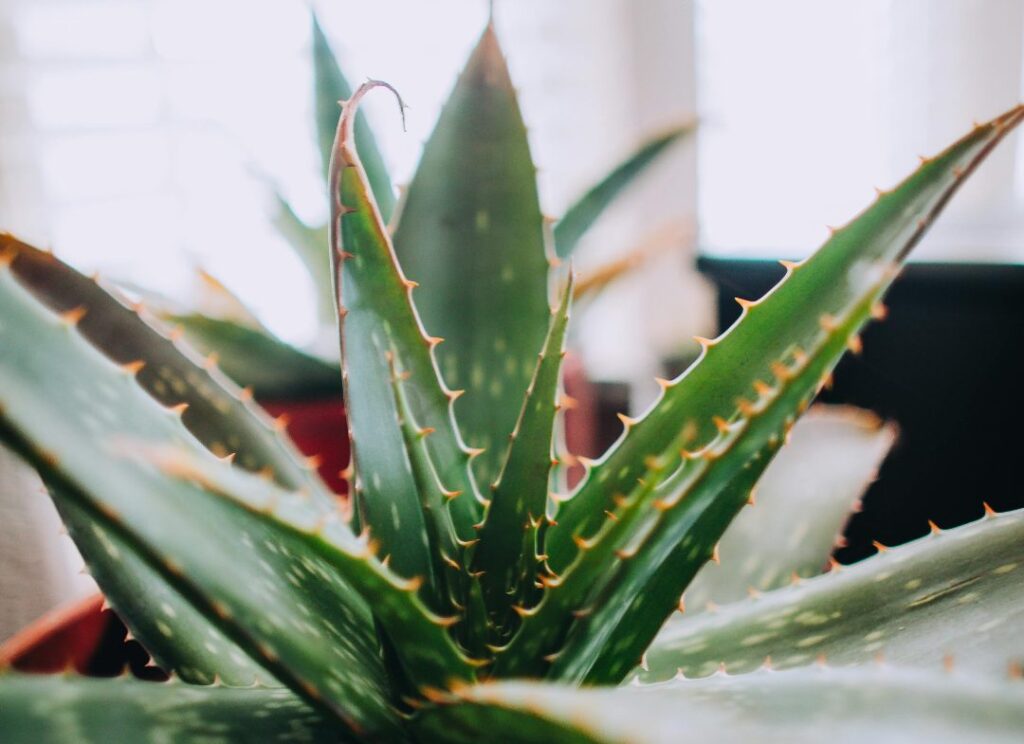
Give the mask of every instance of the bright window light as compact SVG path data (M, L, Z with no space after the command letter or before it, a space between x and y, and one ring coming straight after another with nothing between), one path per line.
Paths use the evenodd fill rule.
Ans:
M889 188L917 165L917 154L930 155L980 121L1009 108L1020 99L1024 5L1016 0L784 0L768 3L733 0L703 0L698 3L700 108L704 119L700 155L700 214L704 248L713 253L742 256L805 256L824 240L827 224L840 225L871 202L874 187ZM916 257L923 259L1022 259L1024 244L1013 144L994 155L963 191Z

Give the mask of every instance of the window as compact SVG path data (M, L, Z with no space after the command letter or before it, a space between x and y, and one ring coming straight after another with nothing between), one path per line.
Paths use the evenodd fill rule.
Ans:
M769 4L736 0L703 0L698 3L700 108L704 121L700 153L700 216L705 250L736 256L804 257L827 236L825 225L846 221L873 199L872 187L889 188L916 167L918 154L930 155L980 121L1009 108L1020 99L1024 5L1016 0L786 0ZM1023 180L1010 143L976 174L916 255L916 259L1019 260L1024 256L1020 185Z
M195 266L202 265L240 294L274 330L299 344L314 338L314 312L303 269L270 225L269 183L276 184L310 222L323 221L327 209L313 136L308 6L287 0L0 0L0 21L13 41L1 62L5 103L0 117L0 221L11 230L52 246L71 263L180 297L192 288ZM692 5L671 0L565 0L498 2L498 24L530 130L545 208L554 215L647 134L693 113ZM486 3L469 0L378 0L372 3L338 0L316 5L345 70L354 82L373 76L395 83L410 106L406 134L388 97L371 96L365 105L397 180L409 177L442 103L486 19ZM692 313L660 313L661 325L648 329L652 298L638 280L597 304L580 333L598 376L622 378L645 353L644 378L656 373L658 360L638 326L655 335L679 337L678 331L662 327L668 318L692 317ZM633 246L664 219L693 212L692 151L634 195L632 208L619 209L591 236L581 263L596 262ZM688 261L665 257L679 275Z

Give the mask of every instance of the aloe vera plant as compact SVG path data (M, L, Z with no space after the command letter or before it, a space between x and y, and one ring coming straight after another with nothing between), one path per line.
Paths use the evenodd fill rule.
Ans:
M175 304L160 313L164 319L182 327L193 345L207 352L216 352L226 373L239 384L250 387L263 399L314 398L341 394L334 350L330 346L312 352L294 347L251 319L252 313L225 313L217 306L191 307ZM472 189L480 186L484 179L523 187L522 192L506 194L511 200L520 197L537 206L533 173L501 172L501 168L531 162L525 155L525 141L505 143L516 160L486 159L496 170L490 173L478 167L459 173L468 163L452 159L439 160L426 153L414 177L410 199L399 205L396 189L367 118L359 112L354 127L354 141L383 221L393 229L404 226L405 232L429 229L437 240L480 240L455 232L476 229L473 221L448 222L442 231L419 223L429 219L428 210L460 202L459 193L436 194L435 203L428 203L429 185L450 184L455 188ZM554 254L559 260L571 257L581 239L626 189L668 153L672 145L691 136L696 126L689 120L666 128L645 140L588 189L556 220L548 219ZM314 287L318 320L327 337L333 337L335 306L329 255L326 250L327 225L308 225L284 196L275 192L274 224L306 268ZM353 91L316 16L312 20L312 52L316 137L325 176L332 151L338 112L338 101L348 99ZM618 258L596 268L578 284L577 296L598 294L608 283L637 267L652 252L640 242ZM447 145L436 144L431 150L438 152L475 140L471 112L453 113L438 124L435 138L447 138ZM454 342L459 330L446 324L446 313L424 305L420 311ZM520 239L540 257L541 230L531 223L523 225ZM439 243L435 260L465 262ZM518 213L511 202L491 214L496 221ZM223 286L215 286L217 293L231 305L242 306ZM495 276L497 288L513 293L517 287ZM469 439L474 439L477 429L466 412ZM474 304L471 294L463 291L461 298L470 307ZM407 241L399 235L395 242L401 254ZM535 310L543 305L543 296L534 292ZM402 255L410 270L416 255ZM532 355L535 337L523 340ZM398 217L407 207L413 211L399 222ZM453 99L449 110L465 108ZM449 281L443 271L436 281ZM505 231L517 225L506 220ZM496 455L486 454L494 466ZM477 293L484 295L477 279ZM272 355L273 365L265 362Z
M1024 720L1024 688L1006 677L1024 654L1013 632L1024 609L1024 512L988 513L978 521L778 589L778 577L825 565L837 526L836 499L756 498L754 490L816 393L866 323L885 314L879 302L907 256L966 177L1024 117L1022 106L974 129L880 197L759 301L741 300L742 318L720 338L702 340L703 354L639 419L624 418L623 436L564 494L558 440L559 376L574 283L567 265L550 261L522 122L496 38L486 29L429 142L392 239L359 146L358 102L380 82L360 86L343 106L330 161L330 249L353 453L351 501L336 500L250 396L152 316L53 257L5 235L0 240L0 434L41 476L107 598L161 667L174 674L170 683L0 675L0 725L5 741L207 740L476 741L485 736L525 742L664 742L701 735L729 741L895 740L913 730L936 740L1016 740ZM678 613L690 584L724 607ZM787 534L758 534L757 524L782 532L799 521L803 538L790 547ZM737 585L769 590L736 598Z

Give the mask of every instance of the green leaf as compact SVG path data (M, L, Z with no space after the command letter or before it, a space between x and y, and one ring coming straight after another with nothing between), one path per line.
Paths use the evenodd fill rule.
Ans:
M805 577L821 573L850 514L872 480L897 435L894 426L885 424L868 412L850 408L815 406L795 424L789 439L758 482L753 507L742 511L731 524L718 544L719 562L706 564L685 591L687 611L690 615L700 612L710 602L720 605L746 598L750 590L765 591L789 584L793 575Z
M641 422L627 422L628 434L593 471L549 532L545 549L556 576L577 547L572 542L595 534L593 524L615 519L629 524L632 534L624 534L618 525L597 533L593 540L615 539L620 562L595 589L593 602L576 610L582 616L573 624L548 673L554 678L595 683L617 681L634 666L700 565L704 563L746 496L732 484L741 468L762 469L849 345L856 347L857 336L898 271L898 264L939 212L961 181L1024 115L1023 106L976 130L917 172L835 236L819 253L789 272L789 277L759 302L747 303L741 319L719 340L705 343L702 358L677 381L663 383L664 393ZM614 493L636 481L658 481L671 473L647 498L615 504ZM638 465L620 460L625 451L642 461ZM610 511L611 516L580 512L587 507ZM759 379L761 370L776 381L774 387ZM761 355L776 346L780 354L772 360ZM638 518L623 519L635 510L643 514ZM660 428L662 440L649 440Z
M317 134L324 174L328 173L333 148L340 103L349 99L354 91L342 72L315 14L312 20L313 56ZM359 113L354 124L355 146L366 171L368 182L385 223L390 219L395 206L395 194L390 177L374 136L364 114ZM325 263L322 268L327 276L326 270L329 264ZM327 261L326 241L323 245Z
M749 671L770 655L773 667L786 668L809 663L822 654L834 665L859 664L879 655L897 663L941 667L950 655L958 669L1004 674L1008 660L1024 661L1024 646L1017 632L1024 617L1024 587L1019 576L1024 569L1024 511L994 515L941 534L936 533L833 572L692 618L685 615L672 618L647 652L643 680L665 679L680 669L689 676L708 675L724 664L729 672Z
M483 508L469 470L472 453L463 445L451 406L458 394L445 387L436 368L433 349L437 342L424 333L411 297L412 283L405 279L395 257L388 233L372 200L363 169L352 146L352 127L359 100L365 92L381 83L369 82L360 88L345 107L339 125L337 146L331 170L332 215L331 234L341 320L343 375L355 470L354 492L362 523L369 527L385 553L393 555L392 566L405 577L426 575L432 562L429 547L418 540L405 540L404 533L425 535L419 500L398 425L387 357L389 351L401 359L410 408L420 426L434 430L426 443L444 490L454 495L447 503L459 538L471 541ZM421 515L412 525L402 524L402 515ZM400 515L397 525L394 510Z
M104 521L78 502L58 484L50 483L49 488L69 533L85 560L90 574L103 589L108 602L127 626L130 633L143 644L157 665L187 682L206 685L218 680L229 685L277 684L269 672L259 665L201 613L165 579L161 572L153 568L116 531L98 526Z
M336 317L333 286L331 277L327 230L326 226L311 227L301 220L290 205L279 193L275 193L276 210L273 220L276 227L306 267L314 287L318 320L323 324L333 325ZM336 103L331 110L332 122L337 120L338 108Z
M264 332L229 321L198 314L167 316L168 321L181 327L188 342L201 352L216 355L219 368L234 382L249 389L262 400L295 400L335 397L341 396L341 378L339 368L304 352Z
M6 744L39 744L127 742L221 742L262 741L355 742L330 720L284 689L186 685L176 681L164 683L144 682L129 678L103 679L50 675L0 675L0 730Z
M539 578L545 590L538 604L528 609L517 609L523 622L509 643L497 650L494 675L500 677L542 676L559 658L568 627L593 610L587 600L595 588L607 580L606 575L614 566L616 559L624 557L634 548L628 542L632 531L642 520L643 510L636 507L646 502L653 492L655 479L637 484L634 490L620 499L623 505L629 507L622 518L608 518L604 527L592 541L580 545L581 549L572 565L561 575L544 574Z
M436 601L450 611L460 604L463 594L457 589L446 589L455 579L449 575L453 565L460 576L464 569L455 561L463 554L446 502L446 492L439 478L425 441L433 432L428 428L419 425L411 408L394 352L387 352L398 427L402 438L413 494L400 501L392 496L391 502L395 509L410 509L414 514L403 516L400 521L405 524L422 521L423 531L418 535L410 535L408 526L393 537L400 542L420 542L427 545L431 564L428 568L431 583L435 585L440 596Z
M445 612L459 616L456 632L464 647L475 655L486 656L487 617L483 594L478 577L470 572L463 554L467 544L458 538L446 501L456 495L445 490L439 478L426 441L433 431L418 424L410 404L399 362L392 351L388 355L396 409L406 453L420 503L425 530L424 541L431 546L432 578L440 595L438 603Z
M21 283L36 253L7 239L0 272L0 434L56 488L53 493L92 514L92 529L101 543L111 534L111 544L124 544L214 626L281 681L330 710L351 729L384 735L397 729L367 605L324 557L305 555L306 543L194 484L173 480L149 464L130 457L132 441L156 442L184 448L196 458L217 461L183 425L180 407L165 408L144 386L136 372L110 359L85 336L85 315L56 313ZM211 379L185 375L168 379L186 381L180 395L197 400L201 394L216 402L228 394ZM136 319L102 326L117 331L119 348L147 338L144 326ZM308 508L331 518L334 501L316 497L310 479L296 479L294 487L308 494ZM243 413L223 418L232 431L245 432L251 418L261 427L264 421L243 407ZM169 369L184 369L189 362L171 349L163 355ZM116 549L105 558L93 552L89 561L119 561ZM175 618L163 617L172 634ZM103 302L91 306L99 317ZM195 378L204 386L186 387Z
M724 482L718 496L687 504L681 516L690 521L690 535L660 549L663 559L658 570L651 574L650 558L625 564L612 579L601 596L590 601L592 606L605 602L618 602L621 606L608 612L607 628L593 624L585 616L569 640L579 645L589 643L582 653L579 649L563 649L564 660L559 669L551 668L550 674L578 679L585 673L585 680L620 680L627 670L642 662L641 654L661 626L665 618L679 606L675 600L703 564L715 555L710 539L724 530L728 522L746 502L778 447L778 442L772 442L758 453L735 475ZM646 574L645 588L623 606L622 590L633 593ZM630 575L632 567L640 570L640 580Z
M553 228L555 251L558 258L566 258L573 252L579 240L621 193L653 164L673 144L689 137L695 132L696 126L693 122L674 127L647 141L623 160L606 176L592 187L569 208Z
M0 262L20 285L31 291L33 297L55 313L67 313L80 334L114 363L125 365L124 376L136 378L141 387L166 407L188 405L182 416L185 426L209 449L219 456L234 455L236 464L250 471L270 471L279 482L290 488L306 487L321 502L333 505L334 498L291 443L278 434L272 421L248 400L250 394L237 388L218 370L214 357L204 359L177 340L182 331L169 329L140 307L138 314L126 302L117 300L101 285L70 268L51 255L20 242L8 235L0 235ZM248 344L250 331L232 323L218 328L233 327ZM262 358L273 360L269 353ZM114 414L108 411L106 421Z
M371 605L373 614L391 638L398 639L394 650L413 684L419 687L445 688L454 680L469 681L475 680L474 665L455 645L446 629L459 618L436 616L418 598L419 579L408 581L399 578L374 556L375 547L366 534L357 537L337 512L323 512L301 492L286 492L270 482L210 458L198 458L186 450L175 448L142 449L136 454L141 460L154 464L169 476L190 480L238 505L250 519L239 518L243 524L254 519L282 544L298 543L297 563L319 555L330 569L316 572L322 580L352 587Z
M740 415L737 400L750 396L757 381L773 379L773 367L797 349L808 347L821 332L821 325L843 316L868 293L877 293L879 272L887 273L883 286L895 277L895 269L926 232L962 181L1024 116L1024 108L1018 107L975 130L931 160L892 191L880 194L874 204L846 226L836 230L830 240L805 262L790 266L785 279L760 301L743 303L745 307L738 322L716 341L705 341L701 359L678 379L665 387L663 395L641 419L633 424L585 478L574 495L559 512L557 526L548 531L545 548L552 570L562 572L575 554L574 536L590 537L600 526L605 510L613 508L613 495L630 490L637 479L645 478L646 463L665 457L677 459L680 448L701 449L717 434L716 417L728 421Z
M472 686L440 706L423 711L415 724L423 739L471 743L485 740L496 731L515 731L516 741L526 744L544 744L555 741L584 744L677 744L681 741L705 741L720 744L798 744L923 741L938 744L958 744L962 742L1017 742L1024 723L1024 687L1019 682L887 668L839 669L811 668L780 673L762 672L739 676L718 676L701 680L680 680L643 687L579 690L547 684L516 682Z
M713 548L739 509L747 502L748 494L795 421L813 397L841 355L849 339L861 327L886 286L890 275L883 270L876 274L874 290L869 292L843 316L819 331L818 338L779 372L777 386L759 390L756 402L745 404L743 415L730 423L720 422L721 431L704 449L686 453L683 463L654 490L652 498L620 507L618 520L623 523L624 511L642 511L640 526L626 539L623 559L584 616L575 623L549 674L558 678L597 683L618 681L634 666L664 620L675 609L680 595L702 564L713 555Z
M735 477L717 498L723 504L734 506L750 502L756 484L758 507L742 511L729 525L712 554L722 562L707 562L686 589L686 604L698 612L712 598L721 604L746 596L751 581L784 581L794 572L820 572L830 554L838 529L849 513L851 502L858 497L873 465L891 440L892 432L878 429L878 422L863 414L860 426L878 432L872 437L858 431L863 443L857 442L849 429L853 417L834 412L830 416L812 412L789 432L789 443L777 460L769 462L773 445ZM708 555L708 548L695 549L693 538L684 538L629 606L619 624L624 633L646 638L655 633L693 570L694 560L703 561ZM843 446L835 445L831 474L854 472L850 480L841 479L827 499L821 498L822 477L808 484L807 473L820 466L823 453L809 454L808 436L821 450L820 443L840 436ZM610 645L601 650L590 675L607 674L617 678L631 662ZM785 485L790 477L801 480L806 491L787 489ZM800 536L799 545L792 545L792 539L779 540L779 531ZM699 535L707 526L693 531ZM640 643L633 646L639 654Z
M822 376L832 367L850 334L861 324L877 294L870 294L833 327L821 331L819 339L785 369L776 388L762 389L756 402L746 405L744 417L731 424L720 422L721 432L702 450L686 453L682 463L666 477L660 472L668 458L648 462L649 474L605 515L603 527L590 539L578 541L578 556L565 571L545 580L547 589L535 612L527 613L518 635L505 651L511 667L503 667L501 657L496 668L507 674L517 674L517 660L543 655L551 664L548 674L553 679L615 683L632 668L700 566L711 557L716 542L742 505L799 411L814 393ZM557 630L572 624L561 642Z
M526 132L505 63L492 27L487 26L443 110L406 195L395 234L395 247L405 274L421 286L414 298L428 332L445 340L436 354L446 384L466 391L455 407L463 433L469 445L485 450L473 467L480 488L490 485L501 466L505 443L514 426L547 330L549 314L544 230Z
M559 404L560 371L573 287L571 276L563 290L559 307L553 311L549 331L508 448L504 464L492 488L492 493L473 558L474 571L484 571L480 578L491 616L500 626L508 623L511 605L524 603L534 596L539 565L540 527L546 515L549 483L553 466L555 419Z

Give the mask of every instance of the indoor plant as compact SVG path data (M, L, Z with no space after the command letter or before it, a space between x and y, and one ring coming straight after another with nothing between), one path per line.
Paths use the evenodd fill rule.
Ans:
M197 350L213 359L228 377L251 392L260 405L279 421L298 448L316 465L321 477L334 492L344 494L346 487L340 473L349 461L348 440L340 434L346 427L335 343L324 350L300 349L276 337L222 282L200 270L197 296L188 301L173 300L134 286L125 289L157 317L179 328ZM561 219L550 224L558 258L568 258L586 232L623 191L675 144L693 133L692 121L667 128L624 157L610 172L582 194ZM325 248L327 225L310 226L302 222L284 196L275 195L274 223L307 268L315 290L322 337L333 337L334 314L329 260ZM311 58L314 75L315 130L326 176L339 102L353 92L316 18L312 18ZM397 204L394 187L367 120L360 114L356 127L356 140L382 213L389 222ZM577 362L567 377L567 390L582 403L567 416L567 439L578 454L596 454L588 436L593 428L593 406L586 403L593 397ZM626 251L620 260L599 268L578 284L594 294L615 277L629 270L646 252L642 248ZM29 653L60 659L62 654L25 646L21 639L2 650L18 649L18 659ZM96 654L91 644L76 642L73 656L81 669ZM70 615L89 627L88 637L96 640L104 634L93 632L104 621L76 611ZM444 147L451 121L438 123L435 149ZM107 615L107 635L116 635L119 624L115 617ZM28 636L45 645L46 637L30 629ZM480 427L475 427L467 435L475 440ZM438 174L429 174L422 179L435 180ZM62 635L74 636L61 627ZM450 109L466 104L454 102Z
M318 350L298 349L276 337L218 282L203 277L204 289L220 296L212 303L190 308L186 305L153 306L163 318L183 328L187 338L201 351L217 353L220 367L238 384L252 388L257 399L276 415L285 414L290 419L289 432L304 452L324 458L321 474L336 491L345 487L337 478L338 464L349 457L330 427L344 424L334 333L334 305L330 265L324 249L328 226L305 224L285 197L275 192L275 225L305 266L313 283L320 328ZM417 209L429 184L443 182L469 183L465 173L458 170L466 164L453 161L430 162L452 145L458 117L473 116L474 101L466 101L457 88L448 104L410 186L411 198L400 200L368 120L360 113L355 124L355 141L384 221L396 234L397 250L405 250L400 218L407 200ZM553 260L567 260L590 228L616 200L618 196L677 143L693 134L694 122L683 122L664 129L640 144L578 198L558 220L548 218ZM312 57L316 132L325 178L333 141L339 101L350 97L353 91L315 15L312 21ZM614 278L630 270L651 251L639 241L616 260L597 268L579 283L580 291L598 293ZM468 422L466 434L471 443L487 433L488 429ZM463 242L482 245L485 238L470 230L458 236ZM501 250L503 241L513 238L500 232L488 237L494 250ZM438 310L423 308L428 324L437 317ZM582 375L573 375L569 385L584 386ZM514 214L514 206L496 205L496 209ZM524 184L526 174L516 174Z
M741 300L743 318L720 339L702 340L703 356L638 420L624 418L625 434L566 498L553 452L560 361L573 281L563 267L554 267L556 310L550 311L540 212L525 198L511 228L531 233L509 252L475 253L472 273L451 259L402 271L352 142L357 100L380 83L367 83L344 107L332 167L332 255L337 273L345 387L354 451L354 514L344 509L236 385L125 305L53 257L5 236L0 267L0 432L41 473L99 583L158 662L182 680L171 684L13 675L0 679L0 725L13 742L75 734L78 739L172 737L467 741L495 733L522 741L671 741L684 733L739 740L892 737L906 731L1014 740L1024 719L1024 691L1003 679L1020 593L1022 512L999 516L868 559L855 567L661 627L700 566L718 555L715 546L797 418L867 321L885 314L879 302L902 262L962 181L1024 116L1021 106L977 128L876 201L760 301ZM525 138L493 33L486 31L459 86L491 104L448 157L523 158ZM434 359L442 339L426 334L417 311L457 273L488 290L472 308L449 306L446 321L455 330L502 353L499 364L460 354L454 375ZM491 178L439 210L423 209L412 239L438 242L451 214L471 219L457 228L485 232L503 227L485 207L517 184ZM464 445L456 419L472 404L478 426L499 421L498 408L515 410L509 445L492 461ZM845 665L873 658L880 650L907 667L817 670L806 666L823 652ZM944 666L962 648L972 673L943 676L921 666ZM705 675L721 665L740 674L660 681L677 673ZM474 383L465 394L442 383L454 376ZM756 672L767 654L787 672ZM483 499L477 481L495 484ZM611 688L628 677L637 688Z

